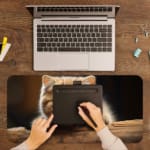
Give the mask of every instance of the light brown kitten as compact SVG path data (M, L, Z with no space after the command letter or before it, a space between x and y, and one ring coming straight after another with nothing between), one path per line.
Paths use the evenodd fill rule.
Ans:
M46 118L52 113L53 109L53 92L52 94L53 86L56 85L72 85L74 81L82 81L80 82L84 85L86 84L90 85L94 85L96 84L96 80L95 76L90 75L92 76L82 77L52 77L54 76L43 75L42 78L42 84L40 96L39 103L39 111L41 116ZM115 117L112 111L111 110L110 106L104 100L103 103L103 116L105 123L110 124L110 123L115 121Z

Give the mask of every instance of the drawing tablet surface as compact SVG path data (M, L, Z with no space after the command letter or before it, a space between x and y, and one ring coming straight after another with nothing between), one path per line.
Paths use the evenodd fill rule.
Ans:
M83 125L84 123L84 122L81 118L78 113L78 107L80 103L85 102L91 102L98 106L102 108L102 86L100 85L57 85L59 86L54 86L53 91L53 106L54 120L53 122L63 126L74 125Z

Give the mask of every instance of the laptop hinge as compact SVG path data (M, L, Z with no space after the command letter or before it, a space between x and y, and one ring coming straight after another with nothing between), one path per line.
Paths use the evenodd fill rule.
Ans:
M92 16L94 17L88 16L51 16L49 17L42 17L42 20L40 21L107 21L108 19L108 17L106 16Z

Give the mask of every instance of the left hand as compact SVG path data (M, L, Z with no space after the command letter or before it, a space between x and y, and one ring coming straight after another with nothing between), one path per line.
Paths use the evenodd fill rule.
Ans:
M37 119L33 122L30 135L26 141L25 142L29 148L29 150L34 150L36 149L41 145L49 138L50 138L52 134L55 130L57 126L58 125L53 125L47 132L47 130L49 127L53 119L54 115L52 114L48 119L40 118Z

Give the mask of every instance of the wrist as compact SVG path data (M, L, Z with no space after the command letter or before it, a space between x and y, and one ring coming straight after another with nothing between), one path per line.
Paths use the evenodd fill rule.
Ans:
M96 127L98 128L95 128L96 133L97 133L102 130L102 129L106 127L107 126L103 123L101 123L101 124Z
M38 145L32 141L30 137L25 141L25 142L29 150L36 150L38 147Z

